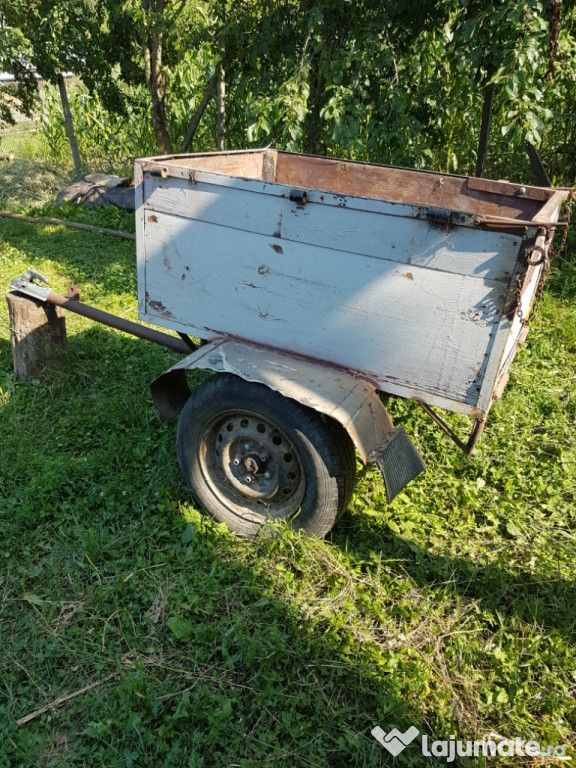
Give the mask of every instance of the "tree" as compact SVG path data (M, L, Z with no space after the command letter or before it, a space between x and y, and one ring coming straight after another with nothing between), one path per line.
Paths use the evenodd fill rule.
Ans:
M37 0L31 4L24 0L5 0L4 21L19 37L29 62L45 80L56 85L61 72L70 71L79 77L91 93L97 92L106 107L115 113L122 114L127 96L123 84L132 85L145 81L150 95L152 121L159 151L171 153L172 149L166 114L165 98L166 94L165 50L168 42L173 48L178 36L177 21L186 4L186 0L135 0L131 3L114 0ZM23 72L17 57L4 55L2 61L7 70L21 77ZM19 84L28 103L32 103L36 85L29 76Z
M119 30L110 31L109 22L111 17L106 4L95 0L36 0L30 3L23 0L5 0L3 10L4 24L19 35L24 55L29 64L33 66L41 77L57 86L58 74L70 71L80 77L91 92L97 90L109 108L122 109L123 97L115 72L117 66L123 68L125 63L123 48L119 43ZM17 71L17 63L13 58L7 61L8 70L17 76L22 74ZM23 83L30 88L32 83L28 80Z
M31 117L37 102L37 84L35 74L27 62L26 54L30 52L25 38L19 30L0 26L0 70L13 74L15 78L14 82L0 87L0 122L14 124L14 117L13 113L15 109L26 116Z

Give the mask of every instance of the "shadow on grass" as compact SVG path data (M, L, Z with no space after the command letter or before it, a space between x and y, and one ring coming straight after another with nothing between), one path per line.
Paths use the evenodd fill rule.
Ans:
M276 584L262 573L233 559L242 548L208 526L189 525L186 545L178 545L178 530L153 530L157 549L166 567L154 574L152 562L140 568L139 541L115 531L117 548L129 546L128 559L107 548L109 532L102 534L102 548L91 546L89 561L68 566L71 585L56 609L49 602L57 578L46 561L41 585L33 582L35 610L8 611L3 624L12 630L2 671L7 684L20 695L0 699L5 741L0 754L22 768L44 764L55 752L66 766L92 765L125 768L127 754L140 766L226 766L349 766L425 765L417 742L397 761L369 735L376 724L383 728L419 726L417 702L404 703L399 694L405 670L383 671L359 646L345 653L339 633L314 629L303 614L275 596ZM18 729L13 721L57 697L98 680L108 681L96 691L89 692ZM29 653L23 672L24 648L15 645L18 624L35 647L45 646L41 660ZM69 544L85 542L88 529L67 534ZM57 613L74 603L78 612L63 622ZM30 686L30 679L42 685L44 694ZM140 536L145 538L153 532L143 524ZM97 638L91 635L95 620L99 626ZM58 743L63 731L68 735L64 746ZM46 629L58 627L56 640ZM163 525L157 515L150 518L154 525Z
M69 355L34 384L15 384L3 413L1 474L6 510L0 521L7 565L3 588L2 643L0 709L3 731L0 764L82 766L204 766L392 766L392 756L370 735L373 727L422 727L419 704L402 668L387 669L345 629L315 623L282 594L282 580L266 569L267 546L242 542L203 517L185 527L179 515L179 497L186 495L176 465L173 425L163 424L153 412L146 389L151 376L167 365L164 350L96 328L69 338ZM59 698L100 680L103 684L56 706L19 727L15 721ZM394 765L425 765L416 741ZM0 342L2 355L10 345Z
M2 589L7 601L3 616L0 709L3 731L0 764L83 766L180 766L386 766L393 758L371 735L372 728L421 727L420 710L401 669L387 670L344 629L316 625L288 599L281 599L281 582L269 574L254 545L237 539L208 520L187 524L184 540L179 498L187 496L177 469L173 427L155 416L147 390L150 379L171 363L172 353L97 327L69 338L69 353L33 384L13 383L2 416L0 474L5 510L0 520L7 567ZM69 693L103 679L104 684L20 726L14 721ZM395 765L425 764L416 742ZM0 341L1 354L9 353L9 343Z

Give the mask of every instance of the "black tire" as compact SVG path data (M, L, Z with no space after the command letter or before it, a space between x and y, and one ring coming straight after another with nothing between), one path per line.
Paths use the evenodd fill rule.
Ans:
M321 537L328 533L349 502L354 486L356 465L354 447L347 433L340 424L258 383L253 383L231 374L216 374L199 386L188 400L180 416L177 441L179 462L186 482L200 506L241 536L254 537L267 521L291 521L292 525Z

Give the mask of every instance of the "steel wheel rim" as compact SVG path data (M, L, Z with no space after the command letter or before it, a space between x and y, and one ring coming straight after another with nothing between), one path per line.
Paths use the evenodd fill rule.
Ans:
M208 422L200 436L199 445L199 467L205 483L217 500L229 511L246 519L260 523L264 520L285 520L296 514L301 506L305 489L305 476L300 455L284 430L271 421L254 412L242 410L231 410L220 414Z

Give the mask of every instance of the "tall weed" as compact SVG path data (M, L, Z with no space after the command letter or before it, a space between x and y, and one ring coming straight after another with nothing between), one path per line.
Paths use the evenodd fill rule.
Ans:
M117 171L130 173L134 157L155 153L155 144L148 114L147 95L144 88L134 89L127 100L125 115L115 115L106 110L97 93L89 94L81 85L70 89L69 97L72 116L82 162L86 170L105 172ZM71 154L65 128L63 113L58 91L49 86L45 92L42 113L40 119L40 129L48 150L50 159L61 164L71 164Z
M83 167L90 171L130 173L134 157L157 154L150 114L150 99L145 87L132 88L126 95L125 115L116 115L106 110L97 92L90 95L82 85L74 85L69 90L70 106ZM176 151L181 147L189 122L202 98L210 76L211 63L209 53L203 49L199 51L187 52L169 74L167 101L171 133ZM71 153L66 133L61 101L57 90L50 86L45 89L40 124L40 131L50 159L59 164L72 165ZM215 110L209 105L195 136L191 151L215 149Z

